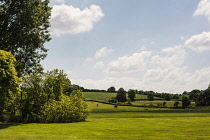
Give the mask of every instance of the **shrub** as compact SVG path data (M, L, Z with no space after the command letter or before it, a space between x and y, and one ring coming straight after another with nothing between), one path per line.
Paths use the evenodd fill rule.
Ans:
M86 117L88 116L89 112L87 104L83 101L82 96L82 92L78 91L73 91L70 96L62 95L60 101L52 100L51 100L44 105L42 112L41 122L46 123L67 123L72 122L85 121Z

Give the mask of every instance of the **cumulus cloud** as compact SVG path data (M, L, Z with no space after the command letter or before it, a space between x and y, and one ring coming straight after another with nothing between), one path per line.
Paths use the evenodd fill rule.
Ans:
M210 0L201 0L199 4L198 3L198 7L196 11L195 11L193 15L195 16L199 15L203 15L207 17L209 22L210 22Z
M76 34L78 33L90 31L93 27L93 24L100 20L104 15L101 8L99 6L95 5L91 5L90 8L86 8L83 10L81 10L70 5L70 6L62 4L63 5L57 5L53 6L51 20L50 19L51 25L51 30L52 34L56 35L67 34Z
M210 67L206 67L195 71L189 72L187 68L186 67L182 68L174 67L163 68L157 67L159 68L151 69L147 70L143 78L137 77L122 77L118 78L112 77L108 77L101 79L95 80L97 79L71 79L72 83L73 83L77 84L86 88L97 89L107 89L111 86L113 86L117 89L121 87L122 87L127 90L130 89L147 90L151 90L157 92L179 93L180 94L184 92L185 91L190 91L194 89L198 89L202 90L207 88L209 84L210 74Z
M94 66L94 68L103 68L104 67L104 63L101 61L97 62Z
M165 48L162 50L163 56L159 55L154 55L151 59L151 63L153 63L163 66L175 66L182 65L184 62L185 58L187 54L185 50L184 50L182 46L174 46L176 47L171 47Z
M120 57L116 60L109 63L106 72L109 73L127 72L140 71L142 71L146 69L147 61L148 57L152 56L151 55L151 52L147 51L144 51L140 53L135 53L130 56L124 56Z
M105 90L112 86L113 86L117 89L120 89L118 88L122 87L127 90L130 89L134 89L140 85L141 85L141 81L139 79L135 78L122 78L124 77L120 78L106 77L107 78L97 80L91 79L71 79L72 83L75 83L80 85L86 88L95 89L105 89Z
M210 73L210 67L206 67L196 71L190 72L189 71L186 67L182 68L174 67L169 67L167 68L160 68L148 70L145 75L144 78L143 86L146 88L156 91L163 92L177 93L181 93L184 91L190 91L194 89L206 89L209 83Z
M210 51L210 32L204 32L201 34L195 35L193 36L184 43L185 46L188 47L194 51L198 52L209 51Z
M108 49L105 47L100 49L95 53L95 58L99 58L108 56L109 54L113 52L113 49Z

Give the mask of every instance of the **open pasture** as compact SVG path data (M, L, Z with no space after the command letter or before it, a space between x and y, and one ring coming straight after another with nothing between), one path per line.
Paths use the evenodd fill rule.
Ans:
M163 109L159 110L158 108L141 108L125 106L120 106L116 108L112 105L110 105L92 102L87 102L92 111L91 115L87 118L86 122L71 123L49 124L38 124L34 123L30 124L10 124L0 123L0 140L14 139L27 140L54 139L58 140L62 139L75 140L73 139L88 140L99 140L114 139L123 140L158 139L201 139L206 140L210 139L210 110L207 108L203 110L202 109L196 110L185 110L181 109L177 110L173 109Z

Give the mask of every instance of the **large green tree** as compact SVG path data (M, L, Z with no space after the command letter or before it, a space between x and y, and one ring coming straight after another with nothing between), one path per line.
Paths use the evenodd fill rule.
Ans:
M15 61L16 61L14 57L10 52L5 52L7 51L0 50L0 117L2 120L4 113L3 115L3 111L5 111L8 113L15 113L15 101L19 95L20 90L19 87L20 79L16 76L17 74L14 65Z
M12 53L15 57L17 61L16 68L19 77L26 73L31 73L40 69L40 61L44 59L46 56L47 49L44 47L44 43L50 41L50 35L47 29L50 25L49 20L51 13L51 9L48 5L50 0L0 0L0 50L4 50Z

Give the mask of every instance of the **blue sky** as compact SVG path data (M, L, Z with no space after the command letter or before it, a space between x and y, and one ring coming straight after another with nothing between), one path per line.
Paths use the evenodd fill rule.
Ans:
M151 90L159 92L181 93L184 91L190 91L194 89L206 89L210 83L210 11L210 0L162 0L160 1L152 0L66 0L51 0L52 12L51 21L51 28L50 28L52 40L44 46L49 49L48 55L46 59L42 61L45 70L62 69L67 73L69 78L73 84L77 84L86 88L99 89L106 89L114 85L117 89L121 87L126 89Z

